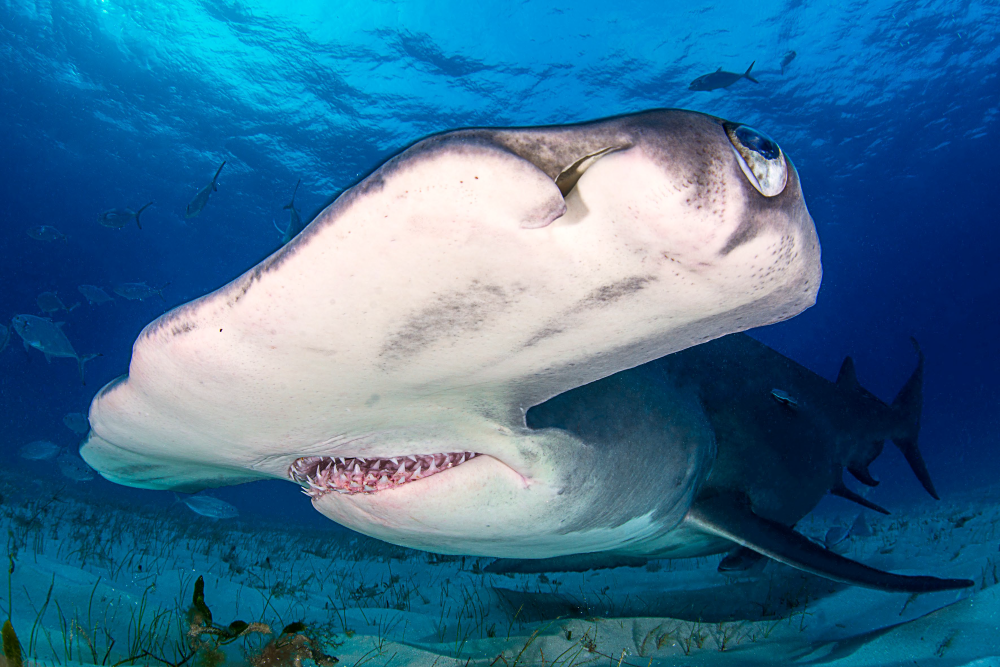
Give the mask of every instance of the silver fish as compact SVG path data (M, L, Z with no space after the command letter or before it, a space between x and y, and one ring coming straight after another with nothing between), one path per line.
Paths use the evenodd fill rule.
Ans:
M224 519L235 518L239 516L239 512L237 508L231 504L213 497L206 495L194 495L182 498L174 494L178 501L183 503L194 512L202 516L214 519Z
M157 289L146 285L144 281L140 283L124 283L116 286L112 289L115 293L129 300L144 300L154 296L158 296L165 301L161 291L170 283L167 283Z
M68 307L64 304L55 292L47 291L38 295L36 302L40 310L47 315L51 315L57 312L62 311L70 312L81 304L78 302L72 306Z
M97 286L84 284L86 285L79 285L78 290L87 300L90 305L100 305L106 303L112 302L115 300L101 288Z
M741 79L745 78L755 83L760 83L750 75L754 62L748 68L744 74L723 71L721 67L715 72L697 77L689 86L689 91L710 91L722 88L726 88L732 85Z
M26 230L27 235L35 240L44 241L60 241L67 242L68 238L64 234L54 227L47 225L40 225Z
M43 352L49 362L52 357L70 358L77 360L81 380L85 385L84 367L85 363L92 359L101 355L97 353L80 356L76 352L69 340L61 329L60 324L54 323L51 319L39 317L32 315L23 314L12 317L12 326L22 339L26 348L31 347Z
M91 481L95 478L93 470L83 460L76 456L66 453L58 457L56 461L61 473L69 479L81 482Z
M60 452L61 448L53 442L45 440L38 440L30 443L22 447L19 451L20 457L29 460L49 460L53 458Z
M185 218L192 218L197 216L205 207L212 192L217 190L217 181L219 174L227 162L223 160L210 184L201 189L186 207Z
M797 54L794 50L786 52L781 62L781 74L783 75L787 66L796 58Z
M76 433L81 435L85 434L90 430L89 421L86 415L74 412L72 413L67 413L63 418L63 422L65 426Z
M291 201L282 208L290 211L290 220L285 230L278 227L276 223L272 222L277 231L282 234L282 244L286 244L300 232L305 227L299 213L294 206L294 198L301 181L299 179L294 189Z
M134 220L140 230L141 229L140 216L143 211L155 202L151 201L146 204L136 211L126 208L118 208L105 211L99 215L98 222L103 226L116 229L122 229Z
M850 534L850 530L841 526L832 526L827 532L824 538L824 543L827 548L830 548L844 541Z

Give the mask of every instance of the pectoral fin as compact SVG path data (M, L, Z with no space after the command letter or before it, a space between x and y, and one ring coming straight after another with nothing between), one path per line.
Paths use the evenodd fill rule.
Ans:
M816 544L787 526L757 516L740 498L723 494L697 500L687 514L686 521L691 525L705 532L727 539L789 566L838 582L891 592L922 593L971 587L975 582L963 579L943 579L927 576L910 576L888 573L843 557Z

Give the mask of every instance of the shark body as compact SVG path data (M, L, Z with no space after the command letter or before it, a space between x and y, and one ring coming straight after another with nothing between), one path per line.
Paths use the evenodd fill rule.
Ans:
M554 397L711 339L793 316L814 302L821 276L818 243L795 170L775 142L752 128L688 110L656 110L571 126L459 130L429 137L406 149L335 200L290 242L230 284L161 316L145 328L135 343L129 373L101 389L90 407L91 431L80 454L109 480L140 487L189 492L268 477L298 482L322 514L353 529L397 544L447 553L540 558L621 550L634 543L684 553L685 544L733 543L732 521L745 507L699 498L717 450L712 424L697 396L677 380L642 389L665 411L662 420L634 421L635 438L657 436L659 448L621 457L565 428L532 428L525 413ZM754 522L762 549L774 535Z

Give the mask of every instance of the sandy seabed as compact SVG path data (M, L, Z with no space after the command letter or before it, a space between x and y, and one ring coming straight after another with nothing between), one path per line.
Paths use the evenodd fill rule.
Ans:
M965 591L915 595L879 592L836 584L771 562L737 578L717 573L719 557L654 561L645 566L576 574L496 575L481 573L489 559L435 555L401 548L346 532L244 521L213 521L188 513L181 505L165 510L135 509L102 502L71 487L57 490L7 474L0 476L0 520L7 541L1 560L13 572L0 585L3 609L20 641L24 665L191 665L195 667L297 665L400 666L597 665L647 667L651 665L1000 665L1000 487L941 502L921 504L888 516L865 514L872 535L850 537L833 548L869 565L901 573L973 578L977 586ZM809 516L797 528L820 540L833 524L849 526L855 516ZM198 578L203 582L204 602L195 602Z

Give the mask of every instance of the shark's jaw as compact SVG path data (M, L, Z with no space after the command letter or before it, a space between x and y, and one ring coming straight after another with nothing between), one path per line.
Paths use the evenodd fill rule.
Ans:
M421 455L406 455L388 458L378 457L305 457L296 459L288 470L288 479L303 486L303 492L315 500L331 493L350 495L359 494L373 494L390 490L418 480L432 476L460 465L478 456L476 452L464 451Z

